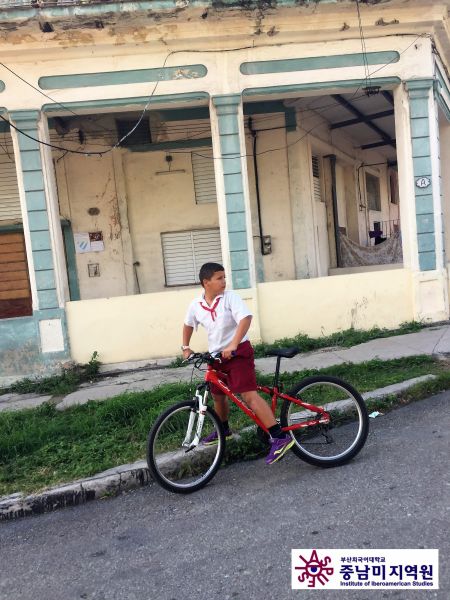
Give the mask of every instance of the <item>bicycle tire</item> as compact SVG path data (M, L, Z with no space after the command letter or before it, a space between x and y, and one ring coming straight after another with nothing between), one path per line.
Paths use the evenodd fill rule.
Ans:
M315 376L304 379L287 394L301 399L305 402L323 407L330 413L331 421L328 425L319 425L289 431L295 442L292 450L297 456L309 464L322 467L332 467L339 466L349 461L357 455L363 447L367 439L369 428L369 420L366 406L361 396L353 386L338 378L330 376ZM313 414L290 401L284 399L280 415L282 428L304 420L315 418Z
M225 437L222 423L213 409L209 407L206 408L205 420L202 432L202 437L215 430L218 437L218 445L206 446L200 444L194 449L188 452L181 446L187 429L187 425L191 411L196 409L196 401L189 400L173 405L160 415L149 432L147 443L147 462L149 470L154 480L164 488L172 492L185 494L194 492L205 486L214 476L220 467L223 457L225 446Z

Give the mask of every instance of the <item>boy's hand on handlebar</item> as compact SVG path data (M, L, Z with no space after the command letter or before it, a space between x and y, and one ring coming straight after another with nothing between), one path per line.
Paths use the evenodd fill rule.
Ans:
M187 360L192 353L193 355L193 351L189 348L182 351L184 361L185 360Z
M237 346L235 345L230 345L223 349L221 354L223 359L228 360L234 356L236 349L237 351Z

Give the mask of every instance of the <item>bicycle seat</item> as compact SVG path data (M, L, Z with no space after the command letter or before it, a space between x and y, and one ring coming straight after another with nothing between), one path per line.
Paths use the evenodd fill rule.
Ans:
M265 352L266 356L274 356L288 358L292 358L298 354L299 350L297 347L291 347L289 348L278 348L270 349Z

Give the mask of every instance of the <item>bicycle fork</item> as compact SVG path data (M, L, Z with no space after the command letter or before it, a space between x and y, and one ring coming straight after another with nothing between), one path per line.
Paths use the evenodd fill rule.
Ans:
M197 447L200 441L203 424L206 412L208 390L205 388L203 396L200 389L196 389L195 395L198 406L198 410L195 408L191 410L190 414L185 438L182 443L182 447L186 448L186 453ZM198 418L195 432L194 439L191 441L196 415L198 412Z

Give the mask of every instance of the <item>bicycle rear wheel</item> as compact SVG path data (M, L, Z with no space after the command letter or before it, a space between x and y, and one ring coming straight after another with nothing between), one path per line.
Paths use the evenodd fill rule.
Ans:
M171 407L158 417L148 436L147 449L147 462L150 473L161 486L170 491L178 493L191 493L205 486L216 473L220 466L223 456L225 445L225 438L222 424L216 413L209 407L207 407L201 434L204 437L215 431L217 435L217 444L210 446L200 444L191 450L184 446L190 415L194 416L191 441L195 434L199 416L198 408L195 401L185 401Z
M335 377L318 376L305 379L290 391L288 395L298 398L305 402L325 409L330 414L330 422L326 424L320 424L289 431L296 442L292 449L295 454L305 461L316 466L327 467L339 466L352 459L363 447L367 438L369 426L369 421L366 406L360 394L349 384ZM320 418L320 413L316 413L289 401L285 400L282 405L281 416L281 427L304 423L309 420Z

